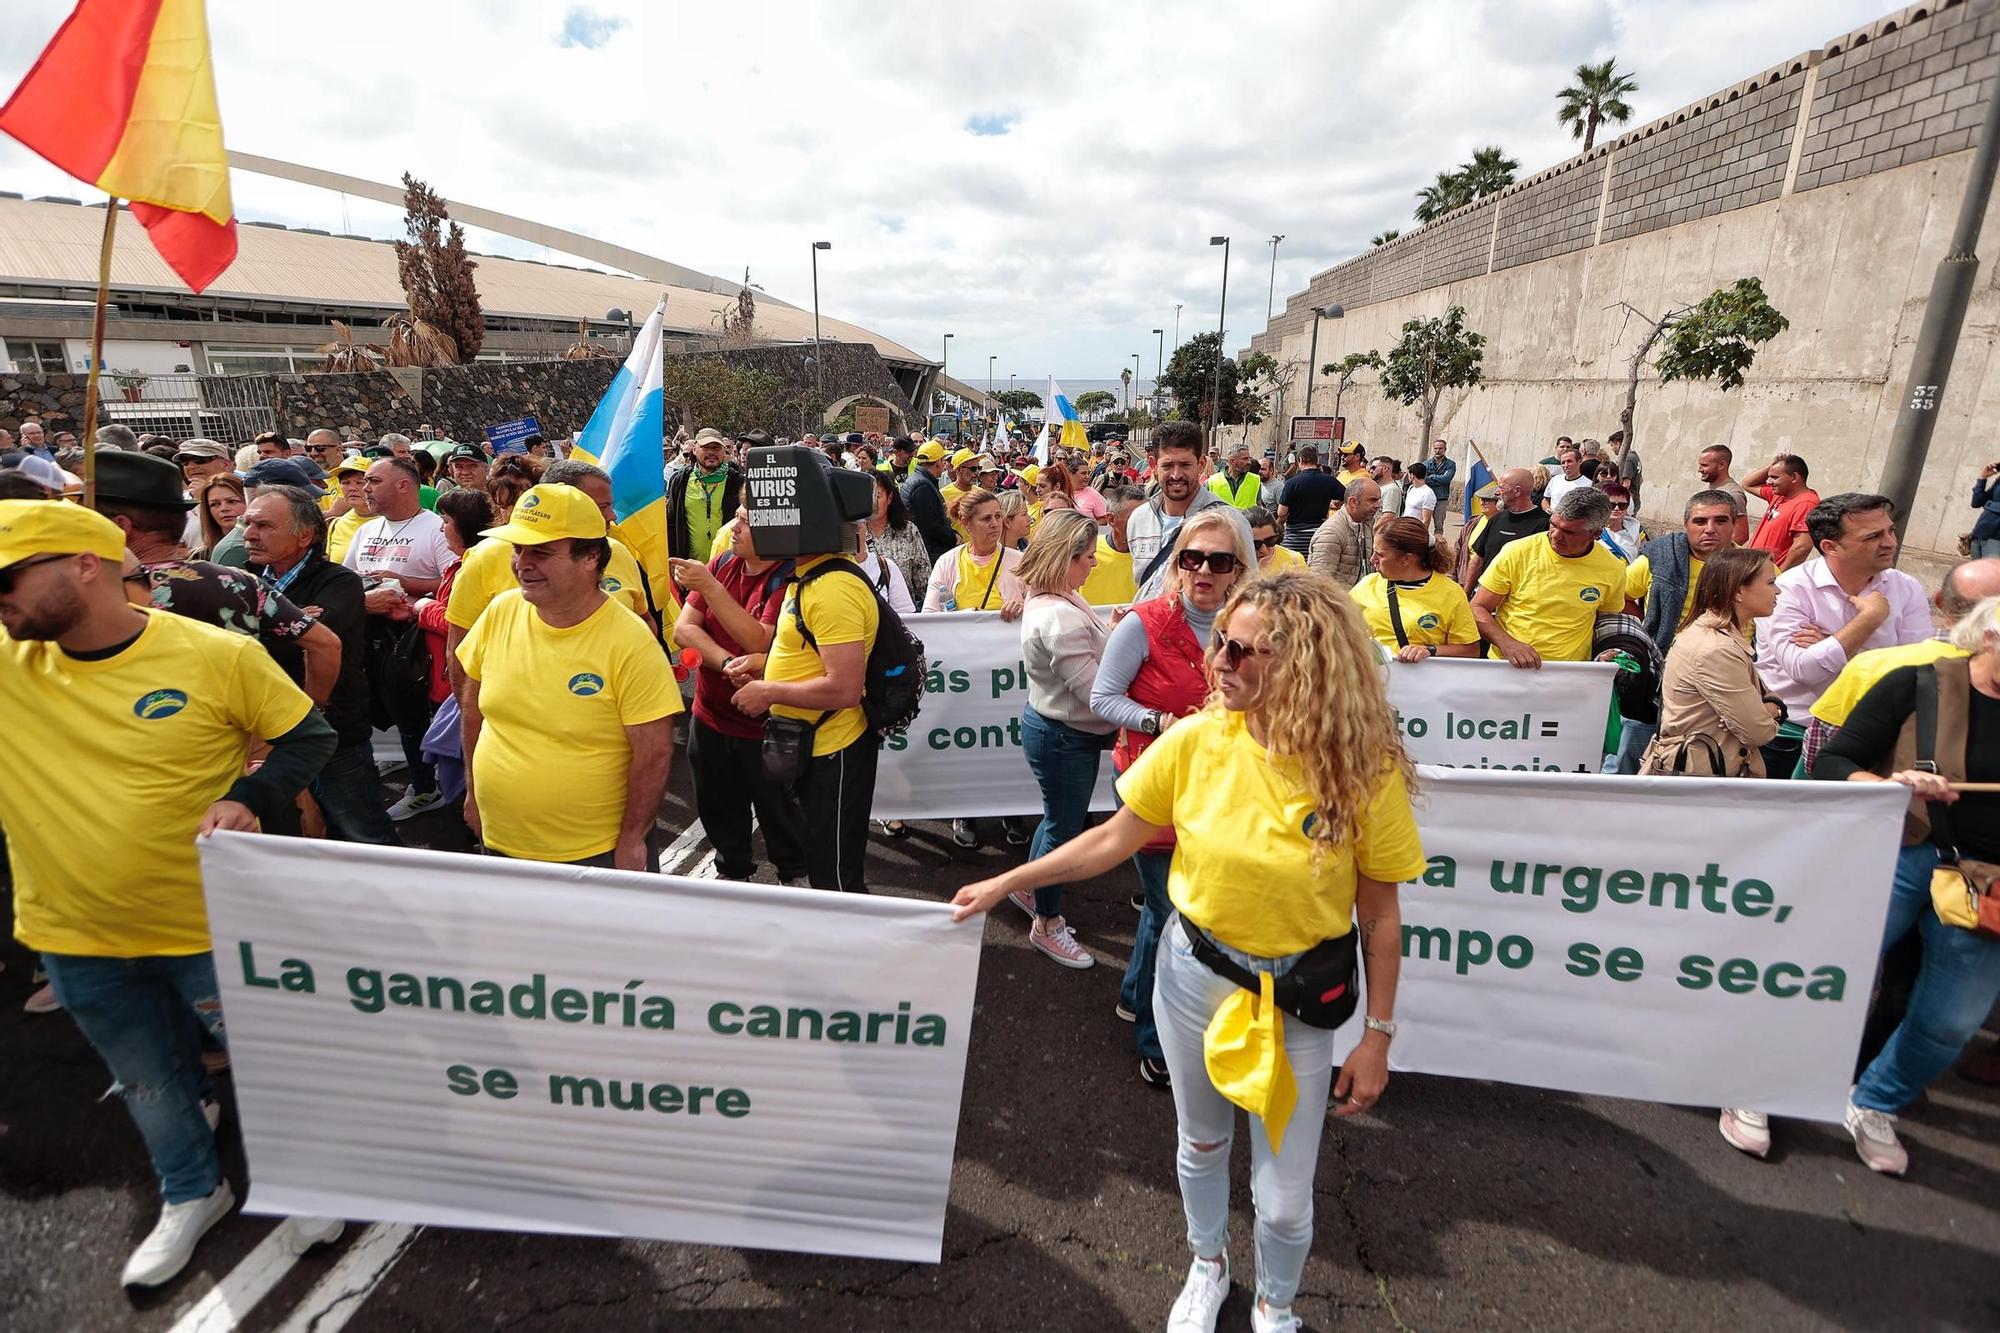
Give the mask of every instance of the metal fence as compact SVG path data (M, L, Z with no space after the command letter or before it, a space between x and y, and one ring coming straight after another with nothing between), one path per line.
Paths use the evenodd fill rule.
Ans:
M179 440L200 437L230 444L250 443L259 433L276 429L275 398L268 378L258 375L154 374L100 382L100 421L124 425L140 434L159 434Z

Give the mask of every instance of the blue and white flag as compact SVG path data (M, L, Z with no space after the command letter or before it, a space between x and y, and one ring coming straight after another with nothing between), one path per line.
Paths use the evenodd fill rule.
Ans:
M597 463L611 477L616 530L657 588L671 588L667 561L662 335L665 301L660 301L638 334L631 352L582 431L576 436L571 456Z

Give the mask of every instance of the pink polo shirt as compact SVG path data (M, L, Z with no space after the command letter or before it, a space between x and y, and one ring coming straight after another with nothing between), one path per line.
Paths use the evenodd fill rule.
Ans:
M1773 615L1756 623L1757 667L1767 687L1786 704L1792 718L1803 725L1805 713L1848 661L1848 655L1833 635L1854 619L1856 612L1823 556L1817 556L1778 576L1779 597ZM1862 591L1883 593L1889 602L1890 613L1862 647L1869 649L1920 642L1934 635L1927 593L1914 577L1892 568L1876 575ZM1818 626L1830 637L1804 648L1792 642L1792 636L1807 623Z

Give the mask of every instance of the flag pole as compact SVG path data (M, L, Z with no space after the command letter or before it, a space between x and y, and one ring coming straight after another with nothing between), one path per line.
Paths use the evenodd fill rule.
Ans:
M115 226L119 208L119 198L110 195L107 202L101 245L84 418L84 507L94 508L96 493L96 473L97 453L96 432L108 293Z

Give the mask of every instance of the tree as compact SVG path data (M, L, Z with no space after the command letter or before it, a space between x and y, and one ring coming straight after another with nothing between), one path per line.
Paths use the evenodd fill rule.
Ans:
M1419 203L1414 215L1420 223L1429 223L1472 201L1471 187L1461 172L1439 172L1435 181L1418 192Z
M1323 376L1336 378L1336 400L1334 414L1337 418L1341 413L1341 401L1346 389L1362 369L1382 370L1384 363L1379 351L1371 349L1364 352L1353 352L1340 360L1322 366L1319 373Z
M1715 379L1723 393L1740 386L1756 354L1755 347L1789 328L1789 320L1771 305L1758 278L1744 276L1728 287L1718 288L1696 304L1672 308L1655 320L1626 302L1618 304L1644 322L1646 330L1628 364L1628 388L1620 420L1628 450L1635 444L1634 413L1640 375L1655 348L1660 347L1653 364L1662 382Z
M1282 420L1289 391L1298 374L1306 366L1303 361L1296 360L1281 362L1266 352L1255 352L1243 358L1238 367L1240 380L1246 400L1261 402L1266 396L1270 396L1272 417ZM1251 419L1262 419L1260 412Z
M1079 414L1088 417L1115 407L1119 401L1117 395L1105 390L1091 390L1078 395L1073 404Z
M1024 389L998 390L993 396L996 402L1010 411L1018 413L1040 410L1043 406L1042 397L1037 393Z
M1131 387L1133 379L1133 372L1130 367L1122 368L1119 376L1128 406L1129 404Z
M1180 419L1196 420L1210 427L1211 403L1218 371L1219 335L1211 331L1191 337L1175 350L1161 378L1161 385L1172 393ZM1220 357L1220 419L1223 424L1262 419L1255 400L1239 393L1239 386L1245 381L1238 363L1232 358Z
M335 338L317 348L327 358L321 367L321 371L331 373L365 371L379 369L380 362L374 352L366 346L354 342L352 327L336 319L331 324Z
M1379 247L1397 238L1400 234L1399 229L1387 229L1372 237L1370 241L1371 247Z
M473 274L475 266L466 253L462 226L451 221L442 198L411 174L405 172L405 226L410 240L395 242L399 280L406 297L410 326L426 325L448 339L458 364L472 363L483 345L486 327Z
M1496 145L1477 149L1471 160L1464 164L1457 174L1464 182L1472 199L1483 198L1497 193L1513 183L1520 166L1518 161L1506 156L1501 148Z
M383 357L388 365L399 367L438 367L462 364L454 340L445 331L405 310L382 321L382 328L388 332L389 340Z
M1453 304L1442 317L1425 320L1413 319L1403 324L1401 340L1385 355L1380 382L1384 395L1406 405L1420 405L1422 420L1419 449L1432 439L1437 404L1443 391L1454 388L1469 388L1481 383L1484 336L1464 328L1464 307Z
M1637 91L1638 86L1632 76L1615 73L1615 58L1595 65L1586 63L1577 68L1574 75L1576 82L1558 93L1558 123L1571 129L1573 137L1582 139L1585 154L1592 149L1598 127L1607 122L1622 124L1630 120L1633 110L1623 97Z
M779 376L760 370L734 366L722 356L712 354L666 355L663 364L663 397L671 412L679 411L679 423L689 431L711 426L729 433L768 425L783 408L794 405L780 401L784 382Z

